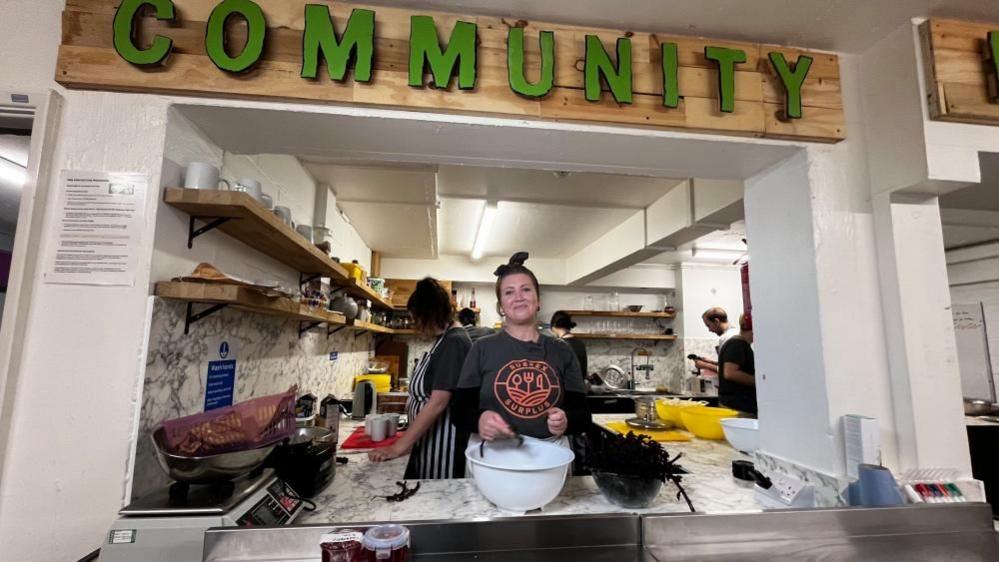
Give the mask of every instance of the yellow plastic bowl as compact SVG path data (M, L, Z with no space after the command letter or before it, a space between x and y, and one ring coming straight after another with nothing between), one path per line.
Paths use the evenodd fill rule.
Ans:
M702 439L717 440L724 439L724 430L720 420L727 418L738 417L740 412L727 408L700 406L702 407L688 408L681 410L681 418L685 427L697 437Z
M683 410L694 407L704 407L706 403L692 400L681 400L673 399L671 400L661 399L656 400L656 411L660 419L666 422L671 422L682 426L683 424L680 414Z

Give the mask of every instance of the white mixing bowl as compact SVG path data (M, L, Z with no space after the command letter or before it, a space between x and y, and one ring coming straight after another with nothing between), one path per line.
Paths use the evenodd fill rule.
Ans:
M728 442L735 448L740 451L751 454L759 447L758 426L758 420L745 418L726 418L721 421L725 436Z
M534 438L524 437L522 446L517 446L514 440L486 443L481 458L479 445L472 445L466 451L467 467L481 493L491 502L501 509L517 512L524 512L543 507L557 497L563 486L570 467L575 457L571 449Z

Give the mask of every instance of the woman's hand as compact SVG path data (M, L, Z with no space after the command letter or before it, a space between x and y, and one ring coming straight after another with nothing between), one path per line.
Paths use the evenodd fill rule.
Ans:
M562 409L555 407L549 409L547 421L548 428L554 437L561 437L565 432L567 430L568 422L566 414Z
M512 429L502 417L500 414L492 411L486 411L479 417L478 428L478 432L481 438L487 441L491 441L496 439L512 437L515 435Z
M372 462L382 462L397 458L406 454L408 451L397 442L390 446L383 448L370 451L369 450L368 457Z

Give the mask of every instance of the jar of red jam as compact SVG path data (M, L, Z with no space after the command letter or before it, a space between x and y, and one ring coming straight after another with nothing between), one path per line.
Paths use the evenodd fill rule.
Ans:
M394 525L381 525L370 528L364 535L362 541L363 554L365 562L410 562L410 531L405 527L393 524Z
M357 530L349 529L344 529L323 535L320 540L320 546L322 554L322 562L362 562L366 560L362 546L364 534Z

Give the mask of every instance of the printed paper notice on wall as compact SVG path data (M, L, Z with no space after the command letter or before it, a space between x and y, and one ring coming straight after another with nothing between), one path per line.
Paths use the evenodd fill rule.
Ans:
M209 354L204 382L205 394L204 412L232 405L234 401L234 396L236 383L237 353L234 343L230 339L222 338L209 342Z
M61 284L134 286L145 219L145 203L150 176L144 174L110 173L62 170L56 200L56 230L53 246L48 249L48 256L43 278L46 283Z

